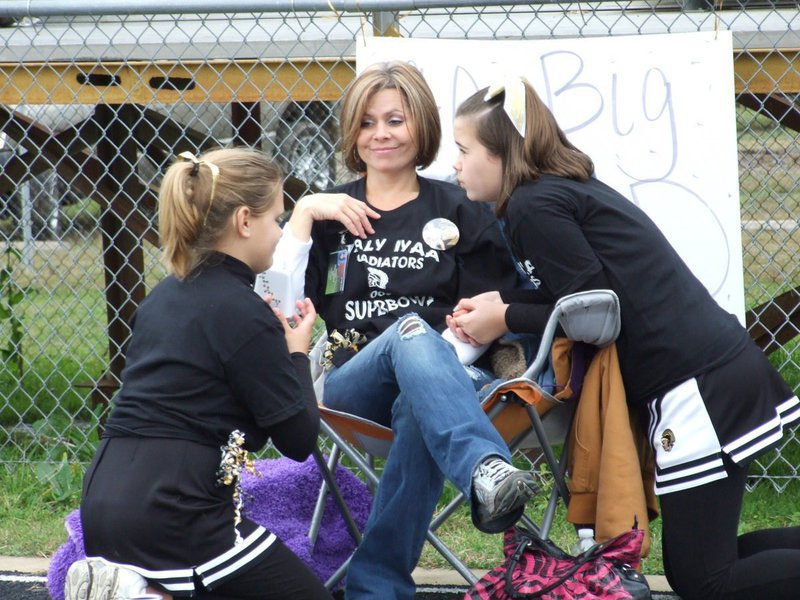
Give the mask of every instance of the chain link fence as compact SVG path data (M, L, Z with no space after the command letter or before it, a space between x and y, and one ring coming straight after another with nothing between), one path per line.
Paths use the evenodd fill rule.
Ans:
M159 262L155 212L158 176L177 152L234 144L261 147L286 167L289 199L347 178L337 151L338 101L355 72L355 40L362 35L474 39L532 39L724 30L733 31L743 252L748 328L794 388L800 392L800 221L800 103L798 12L794 1L740 0L716 5L707 0L513 4L451 2L306 2L298 13L295 3L185 1L176 15L151 0L140 0L135 9L117 0L78 3L61 0L6 0L0 7L0 236L4 245L0 265L0 460L8 464L47 464L85 461L92 455L98 425L119 382L131 314L150 288L165 275ZM751 486L767 480L781 492L798 474L800 440L789 434L782 447L753 465Z

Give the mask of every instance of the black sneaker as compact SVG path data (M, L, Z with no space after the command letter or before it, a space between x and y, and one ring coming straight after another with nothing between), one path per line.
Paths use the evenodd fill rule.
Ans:
M480 520L486 522L492 521L521 507L534 495L539 491L532 474L528 471L518 469L498 457L490 457L479 464L473 475L473 490L478 503L478 515Z

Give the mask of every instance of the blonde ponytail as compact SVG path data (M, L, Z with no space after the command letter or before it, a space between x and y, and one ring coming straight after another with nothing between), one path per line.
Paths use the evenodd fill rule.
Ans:
M209 151L198 158L183 152L180 160L171 165L165 174L159 192L159 230L164 264L179 278L184 278L202 263L214 249L217 242L230 222L229 216L239 207L246 206L257 216L266 212L274 201L283 201L277 197L282 185L282 171L264 153L244 148L231 148Z

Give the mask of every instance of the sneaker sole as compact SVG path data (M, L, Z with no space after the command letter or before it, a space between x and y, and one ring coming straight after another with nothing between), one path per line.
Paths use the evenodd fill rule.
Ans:
M73 564L68 572L64 590L65 600L114 600L117 589L118 577L117 569L102 562L93 560L87 561L83 560Z
M68 571L65 583L64 594L65 600L87 600L91 584L91 570L87 561L82 560L72 564Z

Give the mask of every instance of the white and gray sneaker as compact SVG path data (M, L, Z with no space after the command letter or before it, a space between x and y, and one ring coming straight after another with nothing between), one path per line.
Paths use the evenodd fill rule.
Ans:
M160 595L150 595L146 593L147 581L140 575L131 569L100 559L92 558L75 561L70 567L67 573L64 591L65 600L120 600L154 598L160 598Z
M538 492L538 487L533 476L529 471L517 469L499 457L489 457L479 464L474 471L472 480L474 493L478 503L478 513L482 521L488 521L496 519L513 511L524 505L530 498Z

